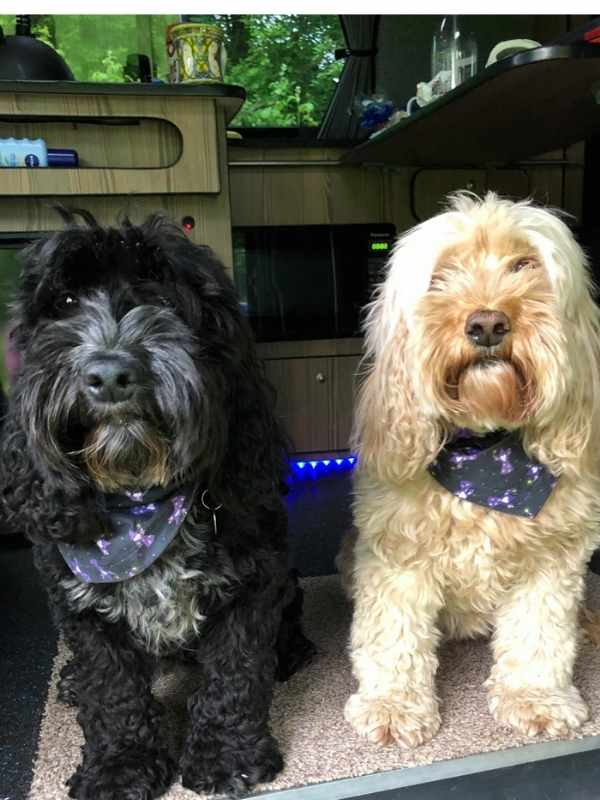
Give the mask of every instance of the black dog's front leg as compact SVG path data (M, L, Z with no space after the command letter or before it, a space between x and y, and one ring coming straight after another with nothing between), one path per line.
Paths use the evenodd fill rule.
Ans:
M76 668L69 672L70 687L79 707L78 717L85 739L82 762L68 782L70 796L79 800L151 800L161 795L170 785L176 768L162 739L161 720L161 707L151 696L152 663L130 644L120 626L107 624L91 615L72 619L62 626L67 640L77 656Z
M283 760L276 741L269 730L269 715L276 665L275 643L281 615L280 605L271 602L264 596L236 606L213 626L200 643L199 658L204 670L205 683L202 689L190 697L188 704L191 720L191 730L185 745L181 763L183 785L195 791L239 796L248 792L256 783L271 781L283 766Z

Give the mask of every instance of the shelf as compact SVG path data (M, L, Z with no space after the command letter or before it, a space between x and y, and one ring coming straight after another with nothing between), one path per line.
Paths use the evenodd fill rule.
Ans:
M579 45L542 47L500 61L424 108L346 153L342 158L343 163L382 164L404 166L471 167L497 163L507 163L530 157L581 141L600 130L600 46L583 44Z
M24 83L0 82L0 119L3 134L11 130L32 135L52 136L52 127L56 124L57 139L48 138L48 146L62 146L64 141L80 152L83 165L77 168L0 169L0 196L28 196L139 194L218 194L222 190L218 151L224 150L224 142L219 140L218 127L223 111L219 109L214 87L209 91L183 92L132 84L134 90L108 92L103 84L83 84L95 91L58 91L53 83L51 91L40 91L40 83L30 83L23 92ZM59 137L61 127L70 127L68 135ZM207 86L189 87L206 90Z
M118 95L146 97L194 97L209 98L216 101L217 105L225 109L225 121L229 124L244 102L247 93L241 86L226 84L178 84L158 83L154 84L130 83L117 84L71 81L16 81L0 80L0 93L24 93L74 95Z

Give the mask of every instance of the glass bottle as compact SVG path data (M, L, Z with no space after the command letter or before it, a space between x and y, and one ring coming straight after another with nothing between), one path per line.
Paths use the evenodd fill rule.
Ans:
M471 77L477 72L477 44L474 37L460 30L457 16L443 17L440 28L433 36L431 55L431 80L435 82L432 88L434 96L440 96Z

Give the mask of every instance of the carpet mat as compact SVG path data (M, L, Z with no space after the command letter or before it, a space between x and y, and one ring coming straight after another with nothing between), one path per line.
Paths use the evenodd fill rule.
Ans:
M272 711L272 730L279 740L287 766L272 784L257 787L259 791L280 789L420 765L481 753L517 747L537 741L552 741L554 737L544 736L532 741L498 725L489 714L484 683L491 666L489 642L482 640L448 643L441 648L438 684L442 713L442 728L433 741L410 752L403 751L394 746L379 748L360 739L343 718L343 704L356 685L351 673L347 650L351 609L342 592L337 575L305 579L305 629L318 648L318 655L312 664L285 684L277 686ZM57 703L56 684L58 673L68 654L64 646L60 646L55 662L43 717L29 800L64 800L67 796L64 782L77 766L82 740L75 710ZM185 701L195 684L193 673L176 665L169 665L156 682L155 694L165 703L173 747L180 747L185 727ZM576 666L575 682L591 709L590 719L571 739L600 735L600 648L584 638ZM589 608L600 609L600 577L590 574L587 602ZM186 790L177 782L164 797L168 800L198 800L198 795Z

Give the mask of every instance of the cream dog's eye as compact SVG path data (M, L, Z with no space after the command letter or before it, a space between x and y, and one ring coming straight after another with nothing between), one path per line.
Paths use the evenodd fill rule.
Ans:
M532 258L521 258L514 263L511 267L511 272L519 272L525 269L534 269L537 265L536 261Z
M429 291L440 291L447 287L449 282L450 278L449 270L442 270L433 274L431 279L429 287Z

